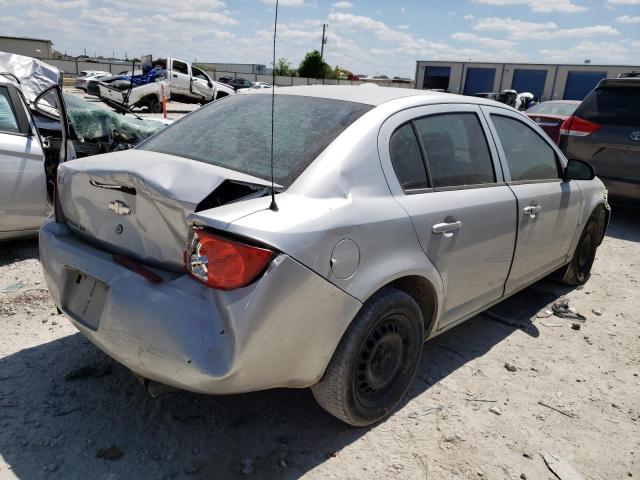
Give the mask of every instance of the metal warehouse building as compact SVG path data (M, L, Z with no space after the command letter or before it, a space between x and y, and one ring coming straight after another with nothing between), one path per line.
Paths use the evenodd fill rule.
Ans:
M0 51L28 56L36 58L41 58L48 59L52 58L53 50L53 44L51 40L32 38L20 37L0 36Z
M582 64L541 64L507 63L425 61L417 61L416 72L416 89L443 89L453 93L472 95L483 92L495 92L507 89L513 89L519 92L532 92L538 101L566 99L571 100L581 100L593 89L601 78L614 77L620 73L640 70L640 66L622 66Z

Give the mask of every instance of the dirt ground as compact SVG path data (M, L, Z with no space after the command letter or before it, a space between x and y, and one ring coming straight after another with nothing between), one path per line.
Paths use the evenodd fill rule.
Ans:
M348 427L324 413L315 403L309 390L275 390L242 395L212 397L180 392L153 399L124 367L114 362L85 340L54 308L42 279L35 240L0 244L0 478L123 479L224 478L447 479L555 479L541 455L549 452L564 459L585 479L640 479L640 212L614 208L614 218L598 254L591 279L583 289L570 289L548 280L539 282L493 310L503 322L483 313L426 344L418 375L403 405L387 421L365 430ZM563 295L577 311L588 317L579 330L573 330L571 321L545 314L546 308Z

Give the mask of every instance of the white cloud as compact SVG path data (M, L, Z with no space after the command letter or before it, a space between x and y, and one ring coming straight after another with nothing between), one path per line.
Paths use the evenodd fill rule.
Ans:
M471 20L475 18L474 15L468 14L463 17L465 21L466 20Z
M479 31L495 31L518 32L533 32L543 30L557 29L557 25L552 22L539 23L523 21L509 18L489 17L487 18L478 19L474 24L473 29Z
M632 24L635 23L640 23L640 16L634 16L624 15L622 16L616 17L616 20L622 23Z
M400 7L400 11L403 15L406 14L406 10L405 7Z
M402 24L403 25L398 25L397 28L401 30L406 30L410 29L410 25Z
M608 5L609 4L616 5L640 5L640 0L607 0Z
M522 34L514 32L510 34L510 38L519 39L530 39L541 40L561 38L586 38L600 36L613 36L621 34L618 30L610 26L604 25L598 25L594 26L591 26L576 28L552 30L550 31L540 31L524 33Z
M543 49L538 51L543 60L550 62L571 62L582 63L585 59L589 59L594 63L604 63L609 64L617 62L621 63L628 62L631 60L628 54L628 49L624 46L618 43L585 41L566 49Z
M529 22L508 18L488 17L490 18L479 19L473 24L473 29L477 31L502 31L507 32L510 39L534 40L543 40L559 38L586 38L598 36L612 36L621 34L618 30L608 25L598 25L574 28L559 29L556 23L550 22L541 23Z
M279 0L279 6L300 6L304 5L304 0ZM263 4L274 5L275 7L276 1L277 0L261 0Z
M640 40L636 41L634 41L630 43L630 46L634 48L640 48Z
M134 3L129 0L105 0L105 2L126 10L136 9L147 10L151 12L166 11L176 11L176 4L175 0L136 0ZM220 0L182 0L180 3L180 11L202 11L210 9L226 8L226 4Z
M343 9L349 9L353 7L353 3L348 1L339 1L332 4L332 8Z
M472 0L476 3L497 6L527 5L529 9L535 12L580 12L588 10L588 7L572 3L571 0ZM615 1L640 1L640 0L612 0Z
M457 41L470 43L476 47L498 49L510 49L516 46L515 42L479 36L472 33L467 33L459 32L451 35L451 38Z

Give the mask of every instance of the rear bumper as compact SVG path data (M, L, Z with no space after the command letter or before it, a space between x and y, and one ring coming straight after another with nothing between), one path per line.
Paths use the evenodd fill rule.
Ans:
M615 179L604 177L600 177L607 188L610 196L614 199L627 200L627 201L640 202L640 182L626 179Z
M275 387L305 387L316 383L321 377L344 331L361 306L358 301L286 255L279 255L260 279L247 287L229 292L211 290L187 275L159 271L164 283L154 284L114 262L110 254L81 241L64 226L47 219L40 230L40 257L46 281L55 302L76 327L99 348L140 376L178 388L204 393L219 394L243 392ZM69 299L73 294L74 282L69 280L79 271L103 282L109 288L96 326L70 311Z

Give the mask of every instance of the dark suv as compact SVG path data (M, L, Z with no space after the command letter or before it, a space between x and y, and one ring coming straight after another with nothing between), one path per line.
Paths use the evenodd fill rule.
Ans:
M611 196L622 199L640 201L640 78L615 78L601 80L597 86L583 101L572 116L566 119L561 127L559 144L567 158L587 161L592 165L609 190Z

